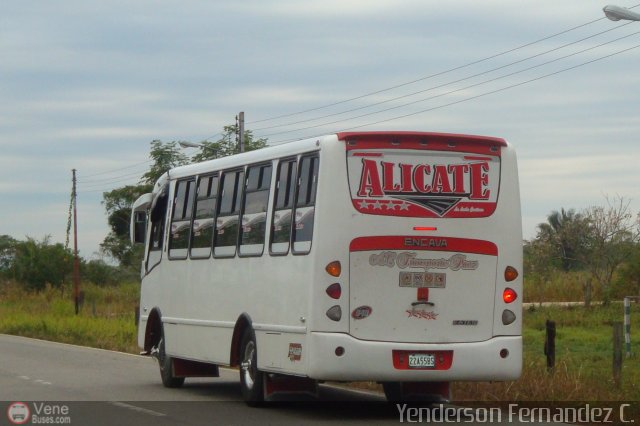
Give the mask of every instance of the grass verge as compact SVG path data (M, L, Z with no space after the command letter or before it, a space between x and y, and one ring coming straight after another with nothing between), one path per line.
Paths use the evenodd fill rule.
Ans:
M588 310L581 306L567 307L532 307L524 312L524 349L523 372L521 379L513 382L456 382L452 391L456 400L493 401L513 400L528 401L601 401L640 400L640 359L637 355L624 359L621 387L615 387L612 377L612 323L623 320L623 305L614 303L608 306L594 306ZM110 287L100 287L83 283L84 301L80 314L75 316L70 288L56 289L49 288L39 293L26 292L13 282L0 283L0 333L10 334L133 353L138 353L134 309L138 302L139 285L134 283ZM547 319L556 321L557 330L556 345L556 369L551 373L547 371L544 353L545 323ZM632 310L632 348L636 353L640 352L640 306L634 303ZM372 383L359 383L357 387L380 390L379 385Z

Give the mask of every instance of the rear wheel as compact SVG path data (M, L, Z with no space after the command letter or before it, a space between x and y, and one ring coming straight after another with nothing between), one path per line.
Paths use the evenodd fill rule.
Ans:
M253 406L260 405L264 400L264 373L258 370L257 365L257 349L255 333L250 327L245 332L241 341L240 354L240 379L243 398L248 405Z
M175 377L173 374L172 357L166 354L165 347L165 339L163 331L160 340L158 344L158 359L160 371L162 382L165 387L171 388L175 388L180 387L184 384L185 378L183 377Z

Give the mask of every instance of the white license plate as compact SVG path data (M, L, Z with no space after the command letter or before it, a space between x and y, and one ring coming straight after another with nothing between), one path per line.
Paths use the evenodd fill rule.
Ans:
M435 367L435 356L432 354L409 354L409 368L431 368Z

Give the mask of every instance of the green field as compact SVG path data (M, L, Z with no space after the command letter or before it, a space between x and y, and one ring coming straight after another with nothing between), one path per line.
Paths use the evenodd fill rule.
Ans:
M524 366L522 378L516 382L494 383L455 383L453 392L456 400L584 401L623 400L640 401L640 315L640 305L632 304L632 350L637 354L624 360L621 387L614 386L612 375L612 322L623 320L623 307L619 302L605 307L597 305L585 310L584 306L531 308L524 311ZM134 312L138 299L139 284L125 284L113 287L101 287L83 283L84 301L80 315L75 315L70 288L58 289L49 288L39 293L27 292L11 282L0 282L0 333L19 335L133 353L138 353ZM552 373L547 372L544 353L545 323L547 319L555 320L557 329L556 348L556 370Z

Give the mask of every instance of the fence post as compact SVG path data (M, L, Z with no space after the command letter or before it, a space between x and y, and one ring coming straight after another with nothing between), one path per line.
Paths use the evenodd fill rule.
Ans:
M625 337L625 342L626 356L627 358L631 357L631 350L630 327L631 302L632 297L628 296L624 298L624 323L625 331L624 329Z
M556 325L555 321L546 320L546 335L544 347L544 354L546 355L547 365L547 370L549 373L553 373L555 368L555 345L556 329Z
M622 334L623 326L622 322L614 322L613 325L613 379L615 387L620 387L621 382L622 362L623 361L622 354Z

